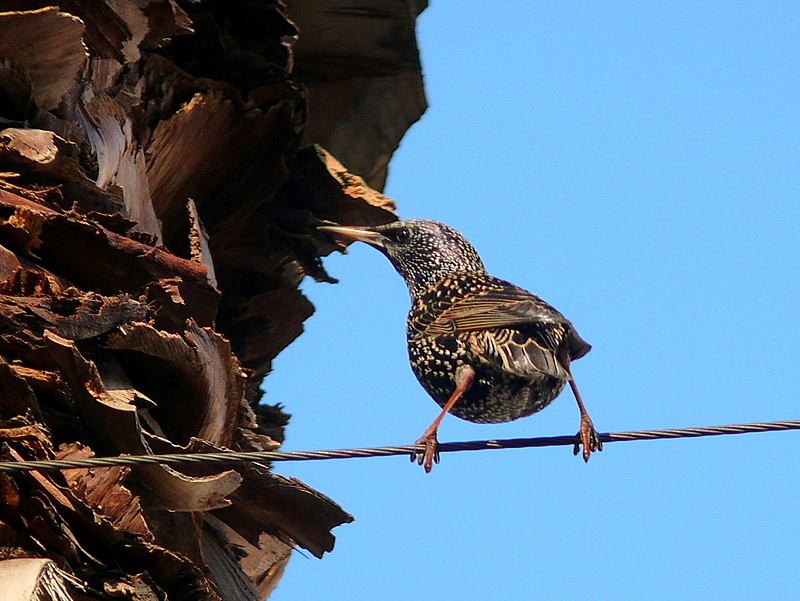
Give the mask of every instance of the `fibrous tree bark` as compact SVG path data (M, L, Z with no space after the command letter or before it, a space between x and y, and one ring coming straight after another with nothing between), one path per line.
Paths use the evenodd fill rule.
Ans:
M280 447L288 417L279 406L260 405L262 383L275 356L302 332L302 323L314 309L297 288L304 276L331 282L319 259L338 247L314 228L320 223L379 224L396 219L394 202L381 194L389 159L406 129L426 110L413 23L425 4L382 0L306 2L271 0L65 0L56 6L40 1L0 1L0 457L6 461L159 453L201 453L219 449L270 450ZM319 557L333 548L332 528L353 519L335 502L297 480L274 474L267 464L228 468L159 466L0 473L0 578L39 598L216 599L263 599L275 586L295 545Z

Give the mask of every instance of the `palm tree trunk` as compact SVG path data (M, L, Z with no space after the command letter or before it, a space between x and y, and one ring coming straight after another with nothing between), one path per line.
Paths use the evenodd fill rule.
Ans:
M299 334L313 307L297 288L304 275L331 282L319 259L336 248L314 228L324 221L377 225L395 219L394 202L381 194L388 163L404 132L426 109L413 23L425 4L372 0L356 13L343 10L344 2L117 0L66 0L58 3L0 1L0 101L0 459L6 461L213 450L271 450L280 447L289 417L278 407L259 404L262 383L274 357ZM298 481L273 474L267 465L173 468L159 466L0 473L0 582L53 598L231 600L264 598L274 589L295 545L319 557L334 547L331 529L353 519L333 501Z

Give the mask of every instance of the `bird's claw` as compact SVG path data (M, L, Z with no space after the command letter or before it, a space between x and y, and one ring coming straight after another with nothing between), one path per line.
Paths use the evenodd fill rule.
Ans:
M425 445L425 450L421 453L418 451L413 451L410 456L411 462L416 462L424 467L425 473L431 473L434 463L440 463L440 455L438 449L439 442L435 436L430 437L424 436L415 442L416 445Z
M581 419L581 423L580 430L576 437L576 441L573 450L573 454L576 455L581 451L581 445L583 449L582 455L585 462L588 462L592 452L599 451L603 449L602 441L599 434L594 427L593 423L590 418L587 416Z

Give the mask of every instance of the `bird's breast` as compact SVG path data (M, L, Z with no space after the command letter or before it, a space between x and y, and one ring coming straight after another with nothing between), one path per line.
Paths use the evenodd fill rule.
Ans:
M474 383L452 409L451 413L459 418L478 423L496 423L512 421L539 411L548 405L563 389L565 381L545 374L537 374L531 377L522 377L500 370L490 361L477 360L470 345L474 343L470 334L431 336L410 337L408 341L409 358L412 370L423 388L442 407L456 389L455 375L460 367L465 364L470 365L476 372Z

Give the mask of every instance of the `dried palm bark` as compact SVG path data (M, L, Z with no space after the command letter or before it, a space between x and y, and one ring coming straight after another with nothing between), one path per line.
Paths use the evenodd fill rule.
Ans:
M422 4L373 0L358 3L225 0L66 0L57 4L0 0L0 458L13 461L105 455L276 449L289 417L278 408L259 404L261 385L274 357L302 331L302 323L314 309L296 287L305 275L331 282L319 260L336 247L315 232L320 221L374 224L395 220L394 203L380 193L388 160L406 129L426 109L413 28ZM228 468L157 466L0 473L0 577L16 599L256 599L266 597L279 580L293 547L301 546L319 558L334 547L331 529L353 519L333 501L297 480L273 474L267 464ZM349 172L334 155L356 170Z

